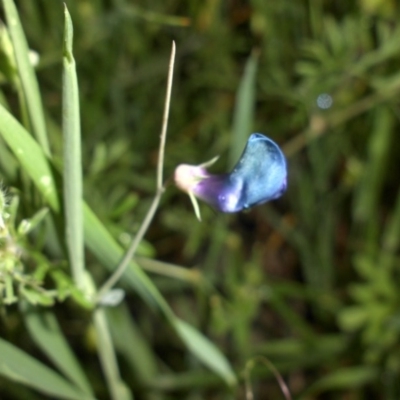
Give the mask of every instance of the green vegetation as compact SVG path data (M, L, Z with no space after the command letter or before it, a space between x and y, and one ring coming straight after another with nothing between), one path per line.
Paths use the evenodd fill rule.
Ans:
M221 2L212 0L187 2L169 1L87 0L59 2L52 0L1 0L0 53L0 393L1 399L129 399L158 400L181 399L284 399L278 371L288 386L293 399L400 399L400 197L398 171L400 145L397 136L400 113L400 22L395 14L400 11L394 0L361 0L357 2L282 1ZM222 156L212 168L216 173L229 170L252 132L264 132L283 147L289 166L288 190L281 199L239 214L221 214L200 203L202 222L197 221L189 198L172 185L173 169L180 163L200 164L218 155ZM165 160L160 164L159 147L172 41L177 44ZM110 280L129 247L133 256L117 284Z

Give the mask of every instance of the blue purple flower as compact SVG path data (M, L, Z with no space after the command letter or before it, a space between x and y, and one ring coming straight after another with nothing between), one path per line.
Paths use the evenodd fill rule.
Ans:
M238 212L280 197L285 192L287 185L287 171L285 157L277 144L267 137L259 133L253 133L249 138L246 146L238 162L230 173L217 175L210 174L206 168L216 160L198 166L182 164L175 169L175 182L178 187L189 194L193 202L196 196L220 211L228 213ZM197 204L194 204L197 215L198 213Z

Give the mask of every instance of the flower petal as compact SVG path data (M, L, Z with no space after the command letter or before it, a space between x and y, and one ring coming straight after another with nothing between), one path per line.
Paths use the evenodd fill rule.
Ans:
M249 208L255 205L261 204L279 197L285 192L287 185L287 170L285 157L277 144L267 137L258 133L254 133L249 138L245 149L240 159L229 176L231 182L242 181L242 187L240 197L235 208L229 212L234 212Z
M175 174L175 182L179 188L190 194L193 203L193 195L205 201L218 210L226 213L237 212L280 197L286 189L287 183L287 171L285 157L277 144L267 137L258 133L254 133L249 138L241 157L230 174L210 175L206 169L210 163L203 164L198 166L183 164L177 167ZM199 213L195 206L197 217Z

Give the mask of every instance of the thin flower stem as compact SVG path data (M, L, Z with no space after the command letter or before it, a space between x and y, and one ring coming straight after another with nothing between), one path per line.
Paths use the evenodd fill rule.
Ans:
M160 144L158 161L157 176L157 190L160 191L163 187L163 168L164 162L165 146L169 115L171 95L173 79L173 73L175 58L176 48L174 40L172 43L171 55L170 58L168 76L166 96L165 100L164 109L160 139Z
M134 255L136 251L139 244L143 238L153 218L158 206L163 190L158 190L147 213L141 225L139 230L133 239L129 247L122 260L115 271L99 290L97 297L97 301L100 301L103 296L112 289L112 287L116 284L123 274L130 261Z
M275 377L286 400L292 400L292 397L290 391L283 378L272 362L265 357L261 356L257 356L247 362L246 364L244 373L245 377L245 384L246 400L254 400L253 392L251 386L251 380L250 376L251 372L254 367L256 362L260 362L264 364L271 371Z
M171 96L173 77L173 73L176 48L175 43L173 40L170 59L166 94L160 139L160 143L157 170L157 187L155 196L149 209L137 233L133 239L125 255L118 266L115 271L103 285L99 290L97 296L97 302L117 283L125 271L130 261L134 255L140 243L145 235L158 207L162 195L164 191L163 178L163 170L165 147Z

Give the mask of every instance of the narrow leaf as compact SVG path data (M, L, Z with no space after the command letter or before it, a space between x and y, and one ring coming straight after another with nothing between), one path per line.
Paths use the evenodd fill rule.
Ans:
M378 375L378 371L376 368L369 366L357 366L355 367L343 368L326 375L309 387L306 392L308 395L330 390L340 390L349 388L353 389L357 387L363 386L377 379Z
M92 399L92 397L86 395L54 371L43 364L28 354L4 340L0 337L0 375L14 381L28 386L50 396L61 399L77 400Z
M76 71L75 62L72 52L73 28L71 19L66 6L65 7L64 51L63 58L63 134L64 168L63 172L66 236L66 240L69 258L75 283L78 287L83 288L85 282L84 275L84 250L83 227L82 202L82 173L80 121L79 100L78 84Z
M175 318L175 326L184 342L191 352L207 366L217 374L224 379L227 384L233 386L236 382L236 378L226 358L222 354L216 346L207 339L196 329L182 320Z
M155 357L151 348L148 343L134 323L128 309L124 304L120 306L106 309L107 320L109 321L111 333L116 347L118 351L127 361L140 380L144 384L151 382L155 377L157 370L157 365Z
M132 395L130 390L121 379L117 361L107 319L103 308L99 308L94 312L93 319L96 333L98 353L109 391L112 399L115 400L132 400Z
M388 165L389 155L394 137L393 132L395 119L392 112L388 107L383 106L377 108L374 112L374 128L370 137L368 146L369 158L363 169L364 173L357 188L356 188L353 213L356 221L366 240L366 244L370 251L375 251L378 241L377 239L380 232L379 219L370 217L378 214L378 203L384 186Z
M258 60L259 55L258 51L253 51L246 63L245 69L239 87L234 110L233 123L233 135L231 143L229 162L229 166L233 167L240 157L249 135L252 131L254 117L255 97L255 89Z
M33 307L25 302L21 306L23 312L26 325L32 338L38 346L58 368L66 376L80 388L80 390L88 395L93 395L90 385L80 365L71 349L60 328L57 320L52 311L46 309Z
M13 45L18 71L26 101L27 109L35 136L40 144L46 155L50 155L50 149L47 136L44 114L38 84L34 70L29 59L29 50L26 38L23 31L17 10L13 0L3 0L4 9L7 22L8 28Z
M33 181L48 203L57 213L59 210L59 203L56 191L56 188L51 169L43 151L35 140L26 130L11 114L4 106L0 105L0 133L5 141L11 149L21 165Z

